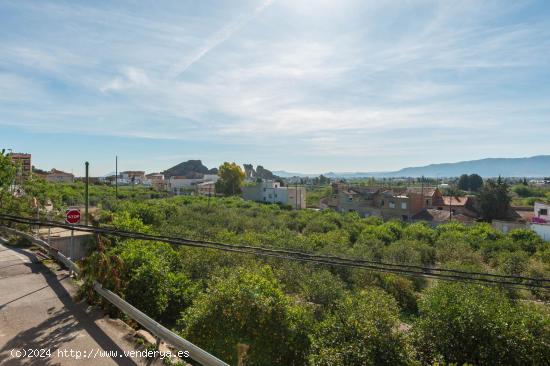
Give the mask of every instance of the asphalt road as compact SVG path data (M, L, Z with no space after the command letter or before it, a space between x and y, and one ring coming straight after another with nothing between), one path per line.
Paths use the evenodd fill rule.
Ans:
M142 365L161 364L158 360L153 362L144 358L122 356L124 351L136 350L130 334L131 330L119 322L110 320L97 311L90 311L87 303L77 303L72 300L77 290L65 270L53 270L39 263L39 258L32 251L0 244L0 365L118 365ZM29 353L28 350L46 350L41 352L31 351L35 357L16 358L17 351ZM117 357L102 357L101 351L117 352ZM81 358L76 360L78 350ZM46 356L49 349L51 356Z

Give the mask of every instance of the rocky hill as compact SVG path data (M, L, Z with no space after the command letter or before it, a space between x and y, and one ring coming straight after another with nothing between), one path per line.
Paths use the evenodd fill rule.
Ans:
M203 165L201 160L190 160L178 164L162 172L166 178L173 176L182 176L188 178L201 178L205 174L217 174L218 170L217 168L208 169L207 167Z

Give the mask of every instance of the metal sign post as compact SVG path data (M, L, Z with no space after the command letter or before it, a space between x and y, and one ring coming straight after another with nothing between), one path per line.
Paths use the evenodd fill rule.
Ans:
M47 242L49 246L50 244L51 230L51 226L48 226L48 238ZM51 219L50 215L51 216L49 212L48 211L47 217L49 221Z
M66 210L66 212L65 221L69 224L71 224L71 235L69 252L69 256L72 261L74 261L75 257L74 236L74 225L80 223L81 216L80 213L80 209L76 208L71 208Z
M70 247L69 250L69 256L72 261L74 261L74 228L72 228L71 231Z

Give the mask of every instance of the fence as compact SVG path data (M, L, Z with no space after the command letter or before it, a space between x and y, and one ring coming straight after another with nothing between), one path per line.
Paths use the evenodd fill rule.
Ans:
M188 351L193 360L205 366L229 366L229 365L203 350L160 324L127 302L111 291L103 288L101 284L95 282L93 287L95 291L129 317L133 319L159 339L164 341L180 350ZM80 274L80 269L77 264L44 241L29 234L12 228L1 226L0 230L24 237L47 252L49 256L60 262L71 271Z

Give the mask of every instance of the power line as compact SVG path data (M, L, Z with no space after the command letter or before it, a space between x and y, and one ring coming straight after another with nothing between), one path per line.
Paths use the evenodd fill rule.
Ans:
M501 275L488 273L463 271L447 269L425 267L413 265L398 264L322 255L286 250L234 244L220 243L201 240L195 240L125 231L111 228L74 225L75 230L141 240L159 241L171 244L210 249L284 259L301 261L334 266L360 268L409 276L481 283L512 287L550 289L550 287L541 283L550 281L550 279L519 276ZM66 228L73 228L73 225L43 220L38 220L10 215L0 215L0 219L12 222L33 225L52 226ZM520 281L530 281L530 283L524 283Z
M221 243L199 240L195 240L153 235L119 230L106 228L97 228L80 225L74 225L77 230L107 234L137 239L163 241L173 244L187 244L193 246L208 247L214 249L220 249L220 246L231 249L239 249L247 251L252 251L271 252L313 259L333 261L356 264L368 264L380 266L387 266L397 268L418 269L423 272L413 272L423 274L434 272L444 272L471 275L476 275L515 280L526 280L538 282L549 282L550 280L546 279L534 278L520 276L500 275L487 273L462 271L456 270L435 268L401 264L388 263L358 259L353 259L300 252L242 245ZM12 216L13 219L24 220L24 224L41 224L45 226L56 226L72 228L72 225L63 224L49 221L43 221L37 222L36 220Z
M481 272L469 271L421 266L409 264L401 264L355 258L350 258L327 255L320 255L311 253L287 250L270 247L271 248L253 246L238 244L232 244L200 240L189 239L159 235L155 235L125 231L114 228L103 227L99 228L90 226L80 225L71 225L45 220L38 222L31 218L26 218L10 215L4 215L0 214L0 218L6 216L15 219L22 219L29 224L41 224L45 226L52 226L65 227L69 229L76 228L86 232L90 228L103 231L102 233L115 235L118 233L122 233L130 235L141 235L139 239L150 240L168 240L181 242L186 243L208 244L216 246L224 246L232 248L236 248L254 250L271 251L284 254L309 257L309 258L330 260L351 261L357 263L379 265L401 268L416 269L424 271L459 274L474 275L516 280L524 280L550 282L550 279L543 279L514 275L506 275Z

